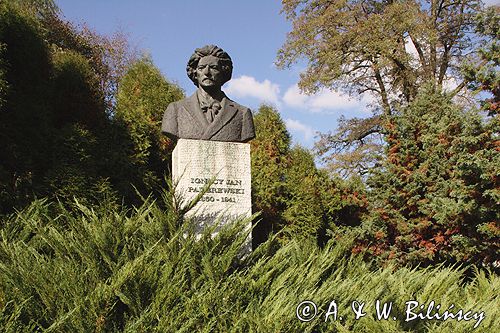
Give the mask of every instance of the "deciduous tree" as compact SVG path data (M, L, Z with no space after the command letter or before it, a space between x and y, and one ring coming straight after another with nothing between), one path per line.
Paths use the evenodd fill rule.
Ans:
M294 26L278 55L278 65L285 68L302 59L308 60L307 70L301 75L299 86L305 91L311 93L322 87L345 90L353 95L369 93L377 98L374 108L374 115L369 119L357 119L341 122L336 132L324 134L318 144L318 151L325 157L325 161L333 160L335 167L344 165L351 171L365 170L375 164L380 151L378 133L385 133L389 116L413 100L423 83L432 83L434 91L441 91L445 85L456 80L458 85L451 94L457 94L466 85L457 68L464 56L477 51L474 44L474 18L481 6L478 0L427 0L384 1L376 0L283 0L283 11ZM348 153L344 160L337 158L342 151ZM367 159L371 155L375 158Z
M468 83L468 88L477 94L483 92L487 92L492 95L485 98L481 101L482 108L492 115L499 113L500 93L500 75L499 71L500 59L500 7L490 7L485 11L477 15L476 20L476 32L478 35L478 57L470 57L463 63L461 68Z

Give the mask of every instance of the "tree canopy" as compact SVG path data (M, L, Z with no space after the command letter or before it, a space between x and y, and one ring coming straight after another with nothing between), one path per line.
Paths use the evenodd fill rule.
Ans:
M415 98L419 87L424 82L433 82L438 90L443 87L447 79L458 76L457 67L461 58L473 51L474 17L481 4L475 0L465 0L455 1L441 0L419 1L414 0L396 1L356 0L319 0L313 1L283 0L283 10L287 18L293 22L293 28L278 56L278 64L283 67L288 66L300 58L307 58L309 65L305 73L301 76L300 87L309 92L314 92L320 86L346 89L351 92L361 93L370 92L376 94L380 101L379 105L385 114L391 114L393 102L409 102Z
M367 119L350 119L341 121L336 131L322 134L318 146L318 152L325 157L325 162L333 162L333 168L342 168L349 171L364 172L376 163L381 151L379 134L385 134L389 116L414 100L423 85L431 85L435 91L447 90L450 95L456 95L463 90L470 77L466 77L460 67L464 59L478 59L482 53L478 45L479 40L494 40L495 36L479 33L477 15L482 8L481 2L474 0L383 1L375 0L317 0L311 1L283 0L283 12L293 25L285 43L278 53L277 64L281 67L287 67L302 59L308 62L307 70L301 75L299 85L305 92L312 93L321 87L344 90L352 95L371 94L377 98L373 105L374 115Z
M182 93L177 86L166 81L161 74L149 61L138 62L135 51L128 43L124 35L102 36L85 27L79 28L61 18L52 0L0 2L0 142L0 215L22 207L37 197L49 196L64 201L71 201L77 196L81 202L94 203L109 198L129 204L137 201L136 188L144 195L148 195L163 177L168 165L164 144L160 135L159 120L168 103L181 97ZM122 88L119 95L119 84Z
M253 212L260 212L261 221L253 238L258 245L269 232L276 232L281 245L295 239L325 244L328 238L340 239L353 231L359 236L352 251L363 251L383 260L394 259L401 264L432 264L445 261L490 264L498 251L499 153L498 7L476 12L480 5L473 2L359 1L284 1L284 11L294 23L294 29L280 54L283 67L303 56L309 57L310 67L303 77L302 85L311 91L321 86L378 94L380 102L372 118L340 118L338 132L323 135L317 147L321 155L333 154L335 170L363 171L359 178L346 171L343 179L316 167L314 153L302 147L295 146L277 109L262 104L254 118L257 137L251 141L252 192ZM162 115L168 104L183 97L182 89L164 77L149 57L139 57L129 45L124 35L102 36L85 27L79 28L61 18L50 0L20 0L0 3L0 197L0 214L10 213L41 197L56 199L78 211L78 205L137 206L149 195L158 200L167 184L170 154L174 144L159 131ZM457 103L452 97L460 88L475 93L473 107ZM450 78L465 80L452 92L444 90Z

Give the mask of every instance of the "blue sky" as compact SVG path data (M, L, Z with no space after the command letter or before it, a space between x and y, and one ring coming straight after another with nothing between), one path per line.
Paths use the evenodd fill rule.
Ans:
M339 94L325 90L314 96L302 95L296 86L300 71L305 68L305 62L290 69L278 70L274 64L277 52L284 42L287 34L291 29L291 25L280 12L282 3L272 0L255 0L251 1L225 0L202 1L194 0L170 1L150 0L140 1L119 0L92 1L57 0L58 5L66 19L76 24L85 23L99 33L109 35L119 30L127 33L132 44L148 53L165 76L180 85L189 96L196 88L186 76L185 67L188 59L195 48L208 44L217 44L230 54L234 64L233 79L222 88L229 97L255 111L263 102L273 105L278 109L290 132L295 143L311 148L315 141L315 133L319 131L324 132L335 129L338 117L342 114L349 116L361 116L369 114L363 101L351 100Z
M316 133L330 131L336 129L337 119L342 115L349 117L363 117L371 114L367 105L370 101L369 96L360 96L353 98L325 89L312 96L303 95L297 88L300 71L306 67L306 62L300 63L290 69L278 70L274 64L278 49L283 45L287 34L291 29L291 25L280 12L282 3L277 0L214 0L210 1L194 0L146 0L142 1L122 0L89 0L85 1L65 0L55 0L65 18L77 24L84 22L99 33L109 35L117 31L125 32L133 45L149 54L156 65L168 79L178 83L189 96L195 91L195 87L187 77L185 70L187 61L195 48L208 44L215 44L221 47L232 57L234 65L233 78L222 88L229 97L255 111L263 103L271 104L277 108L286 124L294 142L310 148L314 145ZM487 5L498 4L500 0L486 0Z

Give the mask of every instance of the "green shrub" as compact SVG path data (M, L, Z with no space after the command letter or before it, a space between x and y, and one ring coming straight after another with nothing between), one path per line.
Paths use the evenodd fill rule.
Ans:
M498 149L498 133L500 126L498 119L486 117L475 110L465 110L454 104L449 97L423 89L414 102L392 119L393 127L388 138L387 159L370 180L371 198L370 214L366 220L368 245L374 248L374 253L385 252L384 256L395 259L401 263L410 263L414 265L427 265L441 263L491 264L498 258L500 229L498 222L500 218L500 197L498 171L500 156Z
M485 318L474 332L493 332L500 306L499 294L500 280L497 275L478 271L470 283L462 280L463 270L458 268L398 269L391 267L373 269L358 256L350 256L353 238L348 235L341 241L331 241L322 249L313 241L290 241L279 249L273 237L249 255L241 258L240 247L245 241L244 225L248 220L225 228L213 239L208 229L198 242L184 219L171 205L171 195L165 193L163 202L148 200L140 207L132 209L119 209L104 202L101 206L89 207L76 202L77 209L67 209L61 204L35 201L28 208L0 221L0 329L5 332L304 332L403 332L471 332L474 322L450 320L444 322L419 320L405 322L404 303L412 299L427 304L433 299L445 309L452 304L465 310L484 311ZM296 306L303 300L313 300L318 306L318 317L311 322L300 322L296 316ZM373 305L377 299L383 302L393 302L395 320L376 320ZM366 303L366 316L355 321L350 306L353 300ZM337 302L341 320L323 319L332 299Z

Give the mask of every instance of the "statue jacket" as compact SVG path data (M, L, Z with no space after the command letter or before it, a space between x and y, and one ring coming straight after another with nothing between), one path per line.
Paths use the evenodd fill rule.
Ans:
M165 112L162 123L162 132L168 136L175 139L179 138L205 140L235 142L247 142L255 137L255 133L252 114L249 109L225 97L222 102L221 109L211 124L207 119L202 110L196 92L192 96L176 102L170 103Z

